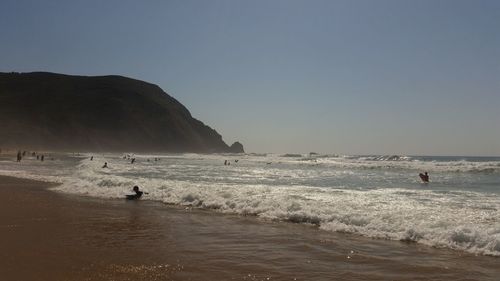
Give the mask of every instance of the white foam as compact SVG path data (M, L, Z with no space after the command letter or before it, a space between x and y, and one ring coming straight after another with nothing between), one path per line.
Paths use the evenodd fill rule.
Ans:
M390 188L391 183L378 180L379 187L369 185L373 178L391 178L395 166L407 173L430 165L434 168L440 167L449 172L455 167L479 167L493 165L487 162L474 163L463 161L452 163L401 160L395 161L379 161L338 158L318 158L317 162L324 165L309 164L292 157L237 155L199 155L195 154L164 156L160 162L146 161L156 156L136 155L137 161L133 164L117 155L94 156L94 161L83 160L66 175L53 176L47 175L48 179L56 179L63 183L53 189L70 193L107 198L122 198L131 192L131 186L138 185L149 194L142 199L160 201L165 203L211 209L221 212L256 216L262 219L314 224L327 231L354 233L376 238L411 241L437 247L444 247L478 254L500 256L500 195L470 190L446 190L427 188ZM390 162L391 167L381 172L372 172L364 167L381 167L381 162ZM223 166L224 159L232 160L232 166ZM30 176L28 172L18 171L23 177ZM108 162L109 169L102 169L103 162ZM397 172L395 180L405 177ZM365 183L366 188L359 188L357 184ZM322 180L317 186L313 183Z

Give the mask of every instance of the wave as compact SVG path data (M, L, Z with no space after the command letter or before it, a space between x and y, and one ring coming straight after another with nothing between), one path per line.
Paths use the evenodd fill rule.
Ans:
M309 169L307 164L295 159L283 160L287 165L269 167L263 163L269 160L259 156L242 158L240 162L229 167L220 164L221 156L188 155L181 159L176 156L157 163L140 160L134 165L118 156L94 156L94 161L81 160L65 174L48 175L44 173L34 173L40 166L28 171L0 171L12 175L58 182L62 184L51 188L56 191L96 197L123 199L125 195L130 193L133 186L138 185L147 193L142 199L157 201L167 204L213 210L217 212L253 216L261 219L314 225L326 231L350 233L375 238L416 242L435 247L443 247L483 255L500 256L500 197L496 194L457 190L449 191L443 190L373 187L364 190L342 186L314 187L298 180L318 171L320 177L333 177L337 182L345 171L349 177L354 169L364 169L370 167L387 169L386 165L407 169L435 168L450 171L451 167L465 170L499 168L495 162L473 163L465 161L445 162L419 161L374 161L358 159L332 158L318 158L318 164L328 167L324 169L315 166ZM295 184L287 184L274 178L284 176ZM108 161L109 169L101 169L103 161ZM329 169L338 166L343 170ZM333 170L340 174L328 174ZM238 166L247 163L253 166ZM295 167L288 163L299 163Z
M261 157L265 157L269 154L265 153L249 153L246 155L252 156Z
M292 157L295 158L304 156L301 154L295 154L290 153L286 154L280 155L280 157Z
M412 161L413 159L412 157L399 155L381 155L377 156L362 156L357 159L368 161Z
M32 180L42 182L58 184L63 184L61 183L65 182L65 178L61 176L45 175L33 174L29 172L25 171L0 170L0 174L1 176L5 176L23 179Z
M139 173L135 165L116 165L104 171L95 163L83 161L78 166L74 174L61 185L53 188L59 191L108 198L124 198L133 185L138 185L150 194L143 199L162 202L166 204L214 210L218 212L252 216L267 220L309 224L315 225L324 230L357 234L369 237L394 240L410 241L436 247L443 247L485 255L500 256L500 198L483 193L461 191L449 192L441 192L429 190L412 190L393 188L382 188L366 191L302 186L292 186L257 184L238 184L225 181L218 182L207 179L202 181L178 180L165 177L152 177Z
M500 256L500 224L496 218L499 214L498 209L490 209L487 218L482 218L482 222L490 220L496 224L483 224L468 219L470 209L460 211L452 207L448 207L451 213L447 215L440 214L442 208L430 209L424 208L418 203L413 202L405 208L400 208L400 203L411 203L403 196L399 196L397 202L386 202L389 206L379 211L380 205L374 203L371 193L366 193L344 192L337 193L335 197L321 196L322 200L311 200L301 192L292 197L288 189L285 196L283 187L278 191L274 190L264 196L255 194L255 187L253 191L245 191L246 197L236 197L229 193L222 193L220 196L191 189L180 197L170 195L162 201L166 203L209 209L215 209L222 212L256 216L264 219L300 223L313 224L327 231L354 233L373 238L408 241L420 243L436 247L443 247L465 251L476 254ZM395 191L379 190L375 192L391 196ZM479 217L485 214L475 214ZM328 190L322 192L328 194ZM456 221L460 223L449 223Z
M404 156L374 156L370 156L368 157L353 157L331 158L304 158L301 160L312 160L326 167L361 170L396 170L394 169L405 170L415 172L423 172L423 171L444 173L442 172L459 173L490 174L496 173L500 173L500 162L488 161L484 162L464 161L450 161L446 162L432 161L421 161L412 157Z

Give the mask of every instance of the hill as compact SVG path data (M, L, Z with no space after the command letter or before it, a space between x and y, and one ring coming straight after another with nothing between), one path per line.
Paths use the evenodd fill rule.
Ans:
M120 76L98 76L92 77L67 75L41 72L31 73L0 73L0 147L20 149L30 149L96 151L151 151L208 153L213 152L242 152L228 146L216 131L193 117L184 106L157 86L146 82Z

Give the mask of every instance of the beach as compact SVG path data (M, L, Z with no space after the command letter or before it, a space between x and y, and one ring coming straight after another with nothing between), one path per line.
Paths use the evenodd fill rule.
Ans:
M415 243L399 242L368 238L355 235L323 231L314 226L284 222L269 222L246 216L228 215L189 207L167 206L159 202L93 198L55 192L46 189L53 184L1 176L0 188L5 197L0 210L1 217L0 234L0 280L336 280L497 280L500 273L498 257L480 256L447 249L438 249Z

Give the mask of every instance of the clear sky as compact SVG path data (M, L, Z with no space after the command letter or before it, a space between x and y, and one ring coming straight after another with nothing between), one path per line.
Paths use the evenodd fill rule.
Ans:
M119 74L155 83L186 106L194 116L217 130L228 144L239 139L248 152L314 152L348 154L473 155L500 155L500 1L420 0L373 0L319 1L314 0L212 1L140 1L0 0L0 71L44 71L84 75Z

